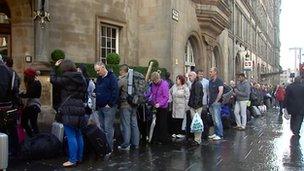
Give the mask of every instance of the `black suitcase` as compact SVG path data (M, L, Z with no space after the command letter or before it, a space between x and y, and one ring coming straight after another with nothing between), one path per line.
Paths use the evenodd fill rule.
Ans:
M110 152L111 149L110 148L106 138L106 134L95 125L89 125L85 128L84 133L88 140L91 146L94 150L96 155L101 157L103 158L106 154Z

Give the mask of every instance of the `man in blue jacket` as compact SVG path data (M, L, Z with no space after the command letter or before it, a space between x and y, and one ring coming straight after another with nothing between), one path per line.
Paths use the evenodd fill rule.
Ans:
M117 102L119 94L118 85L118 81L116 77L113 72L107 70L104 63L100 62L99 62L95 64L94 68L98 75L95 92L96 92L96 105L97 109L99 112L99 118L101 126L101 128L104 132L106 135L106 137L112 152L113 148L114 126L114 121L117 108Z

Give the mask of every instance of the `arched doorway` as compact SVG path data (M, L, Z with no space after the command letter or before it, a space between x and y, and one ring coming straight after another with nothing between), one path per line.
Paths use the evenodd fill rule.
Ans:
M188 73L195 67L194 52L193 46L190 40L189 38L186 44L185 51L184 68L184 72L187 73Z
M7 4L4 0L0 0L0 55L4 57L7 56L11 56L11 26L10 19L11 13L10 15L10 10Z
M2 41L2 48L5 47L5 51L2 51L3 54L10 56L14 59L14 68L18 71L16 72L21 72L26 65L24 59L26 55L34 56L34 23L32 17L32 3L35 1L27 0L0 0L0 33Z

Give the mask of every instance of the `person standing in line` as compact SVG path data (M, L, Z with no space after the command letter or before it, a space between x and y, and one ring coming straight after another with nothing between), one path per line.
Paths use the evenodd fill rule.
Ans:
M172 118L173 118L172 122L170 126L173 133L172 137L175 138L182 138L185 136L181 134L182 132L182 126L183 118L185 117L188 106L189 94L190 94L188 86L185 83L185 77L181 75L178 75L176 78L176 83L171 87L170 92L170 101L173 103L172 108Z
M102 130L106 135L107 140L110 146L110 150L113 151L114 126L115 115L117 110L117 104L119 95L118 82L117 78L112 71L108 71L106 68L105 64L101 62L97 62L94 67L95 71L97 72L98 76L96 84L96 107L99 112L99 118Z
M203 94L204 92L203 98L203 102L202 117L201 115L204 125L204 132L202 134L202 138L204 139L208 139L209 132L208 117L208 109L209 87L209 80L205 78L204 77L204 71L202 70L198 70L198 77L200 81L203 86Z
M152 142L166 144L170 142L168 134L167 122L169 94L169 86L167 82L167 81L161 79L160 73L156 72L152 72L150 80L151 79L152 83L150 91L149 91L144 95L147 97L148 101L156 110L156 123L153 134Z
M236 100L234 108L234 113L236 121L237 127L236 125L236 129L240 130L244 130L246 129L247 115L246 113L248 101L249 101L251 89L250 83L247 81L244 73L240 73L239 75L238 73L238 81L239 81L234 89L234 95L235 93Z
M223 82L218 76L218 70L216 67L212 67L209 71L210 78L209 85L209 108L212 115L213 120L215 129L215 133L207 138L215 140L221 140L223 136L223 127L221 119L221 100L223 92L224 86Z
M53 67L50 74L50 82L54 85L59 88L60 86L61 97L62 101L60 102L59 113L59 120L63 123L64 127L64 132L67 137L69 158L63 165L65 167L70 167L78 165L76 164L82 162L83 153L84 145L82 132L82 128L85 124L85 110L84 105L86 89L87 85L82 73L78 72L75 64L70 60L65 60L59 59L55 64L55 66L59 66L59 69L64 73L60 76L58 76Z
M12 123L8 123L8 125L2 125L2 123L6 123L5 122L3 117L7 110L14 109L12 108L18 107L19 103L19 86L16 80L15 78L15 80L13 85L12 86L13 73L7 66L3 60L1 54L0 55L0 86L0 132L8 135L9 143L9 156L17 156L19 152L20 148L18 140L18 135L16 127L17 120L12 121Z
M24 80L26 91L26 93L21 93L20 96L22 98L27 98L27 101L23 110L23 115L22 113L21 121L22 125L26 132L29 137L31 137L39 133L38 125L37 121L38 117L38 115L41 111L41 105L40 100L42 88L40 81L36 79L37 73L36 69L28 68L24 71ZM30 127L28 123L30 120Z
M189 80L192 82L190 91L190 95L188 105L190 108L191 116L192 120L194 116L197 112L200 116L201 115L203 106L203 97L204 95L203 90L203 86L199 80L198 81L197 73L193 71L192 70L189 74ZM200 145L202 136L201 138L202 133L200 132L195 132L194 135L194 140L197 145Z
M286 87L286 93L285 102L288 113L291 115L290 122L290 128L295 137L300 137L300 131L303 120L304 112L304 86L301 77L296 77L293 83L292 83Z
M127 100L128 96L128 80L130 75L129 74L129 69L128 65L125 64L120 67L120 72L119 70L120 75L118 83L119 89L119 94L120 114L122 130L123 141L125 141L117 148L120 150L126 150L126 151L130 150L130 146L136 149L139 147L139 131L138 127L137 116L136 114L137 110L136 106L131 106L131 104L129 104ZM132 89L134 89L134 85L132 85Z
M283 112L282 110L283 110L284 105L285 93L285 89L284 84L282 85L278 85L276 90L275 92L275 96L277 103L278 101L279 107L279 116L282 116Z

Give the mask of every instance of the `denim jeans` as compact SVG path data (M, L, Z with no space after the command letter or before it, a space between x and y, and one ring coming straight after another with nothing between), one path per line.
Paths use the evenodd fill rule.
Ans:
M65 134L67 137L69 153L69 161L75 164L77 161L81 161L83 156L83 152L84 146L83 137L80 129L79 128L75 128L71 126L67 125L64 125L64 130Z
M131 145L134 146L138 146L139 144L139 132L138 125L137 121L136 108L128 107L122 107L120 110L121 120L121 124L123 140L124 140L123 144L121 145L124 149L125 148Z
M214 121L214 126L215 134L220 137L223 137L223 128L221 118L221 103L213 103L210 107L210 111L212 115L213 123Z
M238 127L246 128L247 118L247 113L246 115L248 100L243 100L245 101L236 101L235 105L234 112L236 123Z
M113 106L112 108L108 107L104 107L100 108L98 113L99 115L100 125L102 130L106 135L107 140L111 149L111 151L113 150L113 146L114 130L114 123L117 106Z

